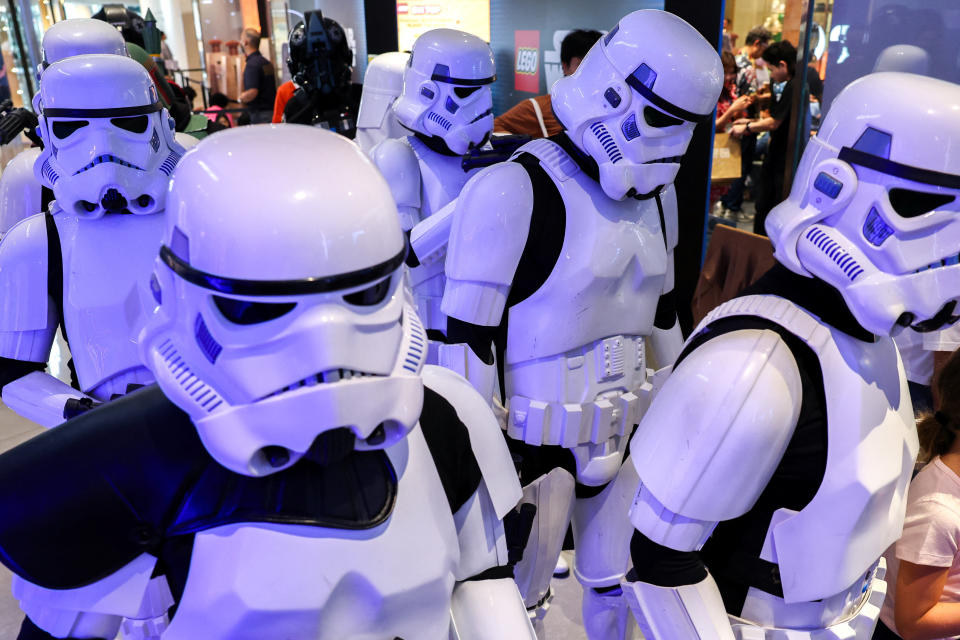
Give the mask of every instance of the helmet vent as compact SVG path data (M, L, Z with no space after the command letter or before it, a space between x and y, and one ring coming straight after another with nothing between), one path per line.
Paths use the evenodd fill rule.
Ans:
M222 350L222 346L216 341L210 333L203 319L201 314L197 313L194 326L196 341L201 350L210 363L214 364Z
M48 158L44 160L41 170L42 175L46 181L50 183L51 185L55 185L59 178L58 174L51 166Z
M872 208L863 226L862 230L865 238L873 245L879 247L889 236L893 234L893 229L884 222L875 208Z
M590 129L594 134L602 145L610 160L614 164L622 159L622 155L616 143L602 122L597 122L590 126Z
M641 136L636 121L636 113L630 115L628 119L623 122L621 129L625 138L629 141Z
M852 256L840 247L827 233L820 229L812 226L805 234L806 239L811 242L843 271L852 283L857 278L864 273L864 270Z
M160 171L169 176L181 158L181 155L173 151L171 152L160 166Z
M170 339L166 339L158 348L158 352L172 377L181 388L204 410L211 412L221 405L223 401L218 394L200 380L189 368Z
M446 131L450 130L453 124L447 119L432 111L427 114L427 120L432 121L436 123Z
M415 373L419 370L421 362L424 360L425 355L426 335L421 322L416 313L409 313L407 317L410 322L410 337L409 344L403 367L405 370Z

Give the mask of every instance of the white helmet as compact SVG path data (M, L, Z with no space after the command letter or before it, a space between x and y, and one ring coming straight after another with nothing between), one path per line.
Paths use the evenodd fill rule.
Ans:
M371 148L382 139L404 137L408 132L400 126L392 109L393 104L402 92L404 72L411 54L400 52L391 52L376 56L368 65L364 76L363 89L357 119L357 142L367 135L370 139L361 144L361 148Z
M716 51L693 27L675 15L657 10L638 10L622 18L617 25L590 49L575 73L556 82L550 90L553 112L575 145L594 159L599 164L600 184L609 197L620 200L628 196L650 196L674 180L696 124L710 120L720 94L723 78L722 64Z
M43 59L38 66L37 77L41 78L44 70L53 63L71 56L90 54L109 54L129 56L124 39L117 29L103 21L89 18L65 19L54 24L44 33L41 46ZM32 104L35 113L39 113L40 92L33 96Z
M410 130L442 139L453 153L464 154L472 147L484 145L493 129L492 98L490 86L496 79L493 54L488 45L481 39L468 33L450 29L436 29L424 33L414 43L403 79L403 91L394 104L394 111L399 122Z
M788 199L770 211L765 228L776 249L775 257L793 272L822 279L840 291L860 325L877 335L894 334L907 325L919 331L931 331L957 319L955 307L960 296L960 155L952 151L960 146L960 85L917 75L898 73L879 73L866 76L849 85L835 99L817 135L808 142Z
M46 143L33 169L37 179L53 190L59 208L83 217L96 218L108 213L152 214L163 210L169 176L185 150L174 139L173 120L159 102L156 89L147 70L133 59L116 55L85 55L70 57L54 63L44 73L41 92L38 132Z
M43 58L41 66L43 70L55 62L71 56L90 54L111 54L128 56L125 42L120 32L114 27L104 21L88 18L77 18L60 21L54 24L44 33L42 41L42 52Z
M343 450L387 448L405 436L418 420L424 394L419 374L425 357L425 333L405 291L402 266L406 249L391 191L380 174L352 142L331 132L303 125L286 124L237 128L208 137L186 155L172 177L167 214L168 228L151 285L159 306L139 338L143 356L168 397L190 415L208 452L222 465L238 473L259 477L288 467L304 456L317 460Z

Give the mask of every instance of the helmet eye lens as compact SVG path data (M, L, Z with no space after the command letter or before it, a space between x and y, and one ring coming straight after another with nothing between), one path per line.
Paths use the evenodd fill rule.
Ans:
M275 303L255 302L213 295L215 305L222 315L232 323L240 325L254 325L276 319L290 312L296 307L296 303Z
M892 188L889 192L889 199L892 206L899 216L906 218L916 217L936 209L955 200L955 196L944 194L931 193L899 188Z
M390 287L390 278L387 278L367 288L348 294L344 295L344 300L351 305L360 306L372 306L380 303L385 299Z
M71 121L57 121L52 123L52 131L57 138L61 140L66 139L76 131L88 125L90 123L85 120L73 120Z
M139 115L136 116L112 118L110 123L119 128L134 133L143 133L146 131L148 124L148 115Z
M480 89L482 87L476 86L478 87L455 87L454 92L458 98L463 99L468 97Z
M664 128L683 124L684 121L669 115L652 107L648 106L644 108L644 119L649 126L656 128Z

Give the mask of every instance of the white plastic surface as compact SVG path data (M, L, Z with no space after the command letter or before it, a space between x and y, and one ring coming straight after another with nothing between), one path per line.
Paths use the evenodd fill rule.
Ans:
M71 399L80 399L89 397L47 373L39 371L34 371L2 387L2 399L4 404L19 415L47 428L57 426L65 421L64 410L66 402Z
M53 331L55 327L50 325L47 276L48 266L48 239L44 215L38 214L21 221L8 231L0 241L0 333L12 333L45 330ZM17 354L4 350L0 356L18 358ZM40 356L36 361L46 361L45 353Z
M8 163L0 176L0 238L19 221L33 215L41 212L42 189L41 185L34 175L33 166L40 153L40 149L35 147L23 150Z
M818 133L807 146L797 172L789 198L771 211L766 229L775 247L777 259L796 273L814 275L838 289L861 325L879 335L888 335L900 329L895 323L905 313L912 313L914 323L931 318L948 302L960 299L960 190L937 186L867 169L837 159L842 147L852 148L869 127L890 136L889 161L908 166L960 177L960 121L954 116L960 107L960 86L940 80L903 73L875 73L860 79L845 88L833 102ZM894 209L889 195L893 189L943 194L955 198L921 215L902 216ZM834 198L816 188L816 181L822 174L842 186ZM868 241L865 228L876 231ZM912 98L924 95L923 105Z
M662 587L642 582L622 582L623 593L645 638L652 640L735 640L719 591L712 577L709 575L699 583L677 587Z
M502 163L481 170L467 183L458 199L451 230L445 269L447 283L441 307L446 314L473 324L491 326L499 325L504 310L508 291L527 240L533 205L532 185L524 169L515 163Z
M163 263L156 270L163 303L141 336L142 352L168 396L194 418L203 441L217 460L238 473L261 475L275 471L260 452L264 446L281 446L290 450L287 466L296 462L321 432L343 426L352 426L362 448L390 446L414 426L423 401L419 371L426 357L426 336L417 315L406 303L400 268L328 293L246 296L203 288L178 277ZM179 165L171 185L171 209L163 242L192 268L219 277L245 280L302 281L366 270L391 261L403 252L404 240L388 185L357 147L341 136L301 124L232 129L204 139ZM274 320L247 325L233 323L211 303L210 294L242 300L297 305ZM353 305L344 297L368 288L389 277L383 300L370 305ZM383 422L384 438L378 443L363 442ZM270 168L274 189L262 189L262 168ZM200 321L209 337L205 351L196 338ZM312 415L308 424L295 418ZM317 175L316 166L330 168Z
M163 640L195 640L199 635L208 640L259 640L284 637L329 640L400 637L433 640L446 639L449 627L451 598L458 561L458 544L454 521L421 431L417 429L387 451L398 474L397 500L389 519L375 529L359 531L290 525L248 524L225 525L196 535L191 565L181 604Z
M371 159L377 167L389 186L394 199L398 207L407 207L419 209L421 202L421 184L420 167L416 154L410 146L404 139L386 139L375 146L370 152ZM401 224L405 231L413 226L407 224Z
M778 465L794 430L801 403L801 378L790 349L775 332L765 330L742 330L721 335L696 348L676 367L650 406L631 442L632 459L644 486L666 508L689 519L717 521L738 517L752 507ZM641 530L650 538L654 531ZM750 460L749 468L743 466L743 460ZM663 539L652 537L654 541L663 544Z
M441 344L436 345L437 353L437 365L454 372L467 379L476 391L488 402L492 402L494 395L494 390L497 379L495 364L488 365L479 359L470 347L464 343L452 344Z
M41 183L52 189L60 208L69 213L89 218L99 218L107 213L103 199L112 189L125 199L127 212L140 215L157 213L163 210L170 173L185 151L174 139L173 121L165 109L148 113L143 118L145 125L142 131L115 118L83 115L77 117L49 116L53 109L111 109L144 107L158 103L157 91L149 74L141 64L126 56L100 54L69 57L53 64L44 71L41 92L38 132L44 140L44 148L34 166L35 175ZM65 127L83 123L79 128L63 130L56 127L57 122Z
M60 21L50 26L44 33L41 45L44 65L49 65L67 57L88 54L108 54L128 56L124 40L119 30L105 21L88 18L74 18Z
M646 109L660 110L649 100L627 84L626 79L644 64L655 74L648 86L657 97L681 109L700 115L710 114L714 108L722 86L722 67L717 52L693 27L674 15L658 10L633 11L620 20L617 26L591 48L575 73L557 81L551 88L552 109L574 143L598 162L601 183L608 197L621 200L630 192L646 194L673 182L679 167L679 160L650 162L684 155L696 123L675 117L676 123L668 126L651 126L643 115ZM622 130L634 128L638 134L628 139ZM633 127L625 124L632 119Z
M126 393L127 384L151 384L155 378L140 361L138 335L156 305L150 286L150 278L165 226L164 216L109 215L96 219L88 219L62 212L55 216L61 247L64 289L63 312L66 333L81 389L101 400L109 400L113 395Z
M456 586L452 597L451 610L453 621L450 640L536 640L536 636L520 597L515 582L509 579L461 582Z
M355 141L362 150L368 152L382 140L406 136L410 132L400 126L392 109L393 103L402 91L404 70L409 59L409 52L389 52L378 55L369 62L364 77L363 88L357 118L357 130Z
M487 43L474 35L452 29L433 29L422 34L413 45L409 64L404 71L403 92L394 103L393 110L398 121L409 130L440 137L455 154L464 154L473 146L479 146L492 132L493 125L491 84L496 76L493 54ZM457 94L456 88L478 88L464 97ZM443 74L444 66L448 75Z

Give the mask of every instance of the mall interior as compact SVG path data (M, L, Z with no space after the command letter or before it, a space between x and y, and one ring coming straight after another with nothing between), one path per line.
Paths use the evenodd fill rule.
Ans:
M960 638L960 4L951 0L52 0L0 0L0 640L914 640Z

